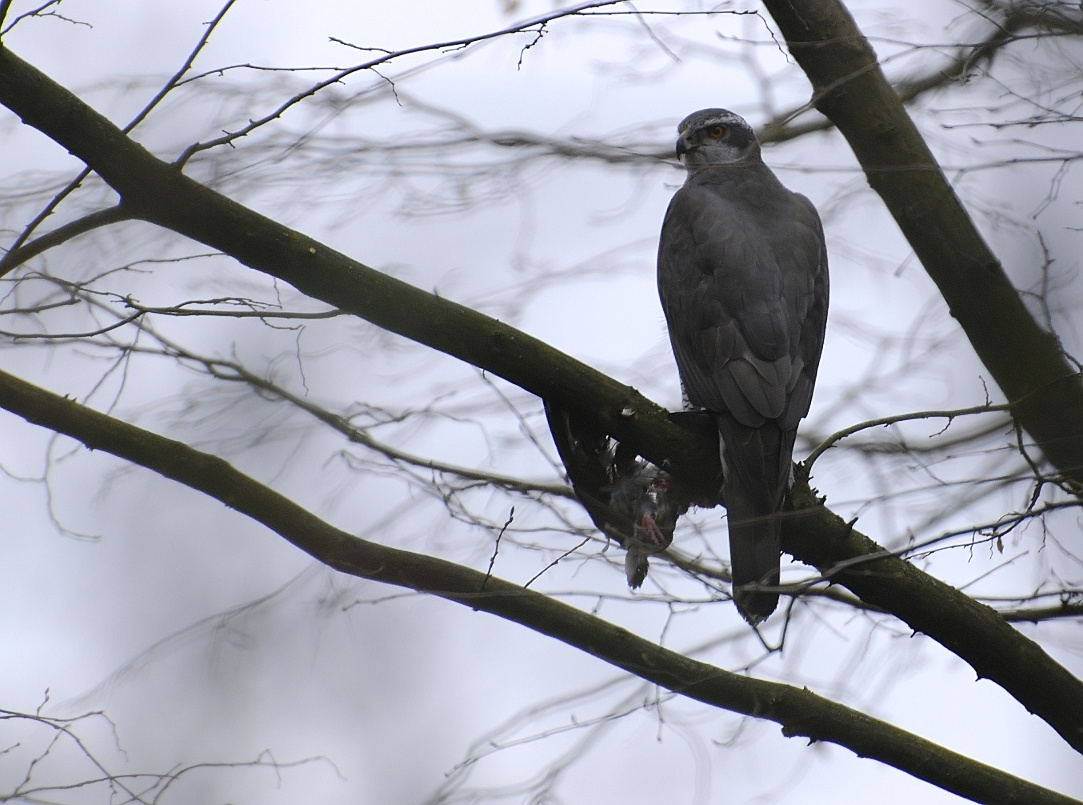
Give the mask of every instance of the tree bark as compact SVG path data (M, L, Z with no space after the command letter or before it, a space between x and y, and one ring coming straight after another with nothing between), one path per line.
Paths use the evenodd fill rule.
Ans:
M881 69L875 53L840 0L763 0L794 56L813 84L815 107L831 120L849 142L873 189L879 194L982 361L1012 406L1012 413L1077 495L1083 493L1083 375L1066 360L1056 335L1043 329L1029 312L999 262L981 236Z
M975 802L1011 805L1079 805L1078 801L1007 774L806 690L747 677L686 657L550 597L447 561L381 545L334 528L289 499L234 469L227 461L123 422L0 372L0 405L32 422L144 467L208 495L264 525L316 559L344 573L431 594L515 622L577 648L630 673L692 699L730 711L780 723L784 735L838 744Z
M384 275L200 185L149 152L67 90L0 45L0 103L93 167L120 195L130 213L223 251L246 265L295 285L300 291L390 330L494 373L563 408L588 411L612 435L630 442L641 455L664 467L693 489L718 477L717 445L675 426L662 408L599 372L498 321ZM964 594L936 580L859 535L815 499L806 487L796 503L805 510L784 524L784 549L892 613L954 652L1050 724L1075 748L1083 752L1083 685L1034 643L1005 623Z

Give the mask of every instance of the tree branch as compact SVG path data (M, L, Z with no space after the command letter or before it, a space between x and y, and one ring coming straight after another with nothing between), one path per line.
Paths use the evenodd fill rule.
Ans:
M0 277L4 276L14 269L36 256L67 241L98 228L129 219L128 212L118 205L93 212L61 226L27 243L13 245L0 261ZM80 177L85 178L85 174L81 172Z
M489 317L378 272L198 184L145 150L77 97L0 46L0 102L94 168L119 194L132 214L216 248L252 268L288 282L302 292L394 332L496 374L534 394L569 410L586 410L611 435L632 445L642 456L667 469L692 491L714 500L720 460L714 439L701 439L671 422L666 411L632 389L531 337ZM797 513L783 523L784 548L870 603L881 606L951 650L1054 727L1075 748L1083 752L1083 685L1034 643L1010 627L990 609L887 552L825 508L804 479L794 490Z
M1054 660L1039 646L1016 631L996 610L977 601L891 553L825 508L800 471L792 493L797 512L794 517L783 521L783 548L804 562L817 567L830 581L843 585L863 601L896 615L918 632L928 635L971 665L979 678L988 678L1005 688L1030 712L1044 719L1074 748L1083 754L1083 684Z
M1058 805L1078 802L973 760L804 689L751 678L693 660L547 596L451 562L373 543L331 526L286 497L244 475L222 459L123 422L0 371L0 405L32 423L69 436L93 450L103 450L204 493L264 525L316 559L343 573L431 594L509 620L566 643L637 676L704 704L779 723L784 735L834 743L894 767L965 798L984 803L1028 803Z
M979 65L991 63L1004 48L1020 39L1024 29L1031 27L1042 28L1041 18L1017 6L1008 9L1003 22L995 23L991 32L980 42L959 47L948 63L921 76L898 80L892 88L903 104L909 104L926 93L960 81L976 70ZM810 133L830 130L836 126L829 118L821 118L798 124L789 123L793 118L808 108L807 105L781 113L765 123L759 137L761 143L788 141Z
M976 351L1011 404L1014 416L1039 445L1048 460L1083 494L1083 376L1065 359L1056 335L1043 329L1027 310L994 254L984 241L879 66L875 53L840 0L763 0L814 88L813 105L833 122L849 142L872 187L880 195Z

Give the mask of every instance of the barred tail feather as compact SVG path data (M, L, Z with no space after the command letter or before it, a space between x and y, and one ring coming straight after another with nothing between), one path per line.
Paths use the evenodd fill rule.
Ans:
M780 553L780 522L776 516L770 516L747 519L735 519L734 507L730 507L729 534L734 600L745 619L754 624L764 620L776 609L779 598L778 592L754 589L757 585L772 587L779 585Z
M776 587L779 583L781 540L781 523L778 514L783 505L790 478L795 431L783 429L770 420L757 427L744 426L727 414L720 414L717 419L721 439L724 474L723 500L728 512L730 549L735 601L744 618L754 624L763 620L776 609L779 596L777 592L755 589L759 586Z

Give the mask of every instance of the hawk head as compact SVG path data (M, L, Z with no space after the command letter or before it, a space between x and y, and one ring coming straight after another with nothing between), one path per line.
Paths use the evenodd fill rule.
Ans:
M760 149L753 130L742 117L726 109L713 108L699 111L688 116L678 126L679 135L676 145L676 155L690 172L714 165L737 164L749 161L759 161Z

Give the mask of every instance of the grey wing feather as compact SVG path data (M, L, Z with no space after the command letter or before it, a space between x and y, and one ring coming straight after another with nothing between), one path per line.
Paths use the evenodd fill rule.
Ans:
M780 212L778 232L763 232L762 215L717 193L713 187L689 183L676 194L666 215L659 252L659 288L682 381L691 404L714 411L728 411L747 426L755 427L767 419L780 419L793 428L809 409L826 319L826 258L819 219L809 200L781 188L789 207Z
M798 221L805 231L810 232L819 248L818 255L808 254L805 258L809 264L801 288L801 304L796 312L803 320L795 363L800 366L784 421L785 427L796 428L800 420L808 414L811 404L814 386L825 338L830 293L827 249L821 221L811 201L800 194L794 194L805 214Z
M714 412L720 433L725 480L722 494L729 516L735 599L744 615L754 623L770 614L777 604L778 593L740 589L742 585L778 585L781 522L777 519L789 481L797 424L808 412L824 336L828 296L826 251L820 219L808 199L787 191L761 162L757 169L706 171L693 178L675 196L666 214L659 251L659 290L681 379L690 404Z

